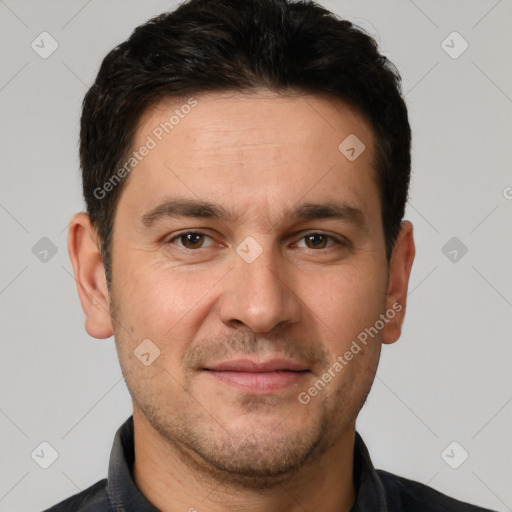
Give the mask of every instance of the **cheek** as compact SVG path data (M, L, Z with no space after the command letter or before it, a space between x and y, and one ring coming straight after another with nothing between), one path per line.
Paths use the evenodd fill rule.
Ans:
M384 274L368 266L354 266L339 268L334 272L324 273L315 280L315 286L303 290L304 301L321 322L328 337L332 338L338 346L348 343L367 327L373 325L385 308L386 279Z
M154 264L133 264L119 269L119 275L131 277L120 284L118 297L122 297L122 312L127 321L138 336L158 339L162 341L170 339L182 339L184 334L191 340L208 313L207 309L211 306L212 298L215 298L222 284L222 278L230 268L219 267L210 269L196 267L188 269L172 266L168 262L160 261Z

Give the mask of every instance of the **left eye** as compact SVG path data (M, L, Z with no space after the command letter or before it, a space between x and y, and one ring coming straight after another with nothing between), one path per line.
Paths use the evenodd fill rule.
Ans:
M306 240L306 247L310 249L321 249L326 248L326 244L329 239L334 242L331 246L342 243L332 236L321 233L309 233L305 235L299 240Z
M212 240L212 238L200 232L185 232L171 239L169 242L173 244L175 240L181 241L177 245L191 250L203 248L203 244L206 238ZM300 238L301 241L304 240L308 249L325 249L329 240L333 242L330 246L342 243L332 236L321 233L312 232L305 235Z

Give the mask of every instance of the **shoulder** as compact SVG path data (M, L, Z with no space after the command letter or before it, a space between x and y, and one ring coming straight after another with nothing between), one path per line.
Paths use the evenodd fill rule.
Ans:
M43 512L112 512L112 510L106 490L107 479L102 479L88 488L66 499L46 510Z
M384 487L389 500L390 510L399 510L405 512L493 512L493 511L454 499L421 483L401 477L383 470L376 470Z

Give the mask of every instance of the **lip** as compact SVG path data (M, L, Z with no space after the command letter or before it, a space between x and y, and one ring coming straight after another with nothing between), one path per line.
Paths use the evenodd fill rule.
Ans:
M259 362L245 359L246 360L235 360L223 362L204 369L206 374L224 383L238 388L244 391L259 394L286 389L291 386L297 385L304 377L310 373L309 369L299 363L285 359L275 359L263 362Z
M260 362L248 359L242 359L226 361L206 367L205 369L213 371L228 371L239 372L262 373L278 371L301 371L308 370L307 366L301 364L292 360L280 358L282 359L274 359L262 362Z

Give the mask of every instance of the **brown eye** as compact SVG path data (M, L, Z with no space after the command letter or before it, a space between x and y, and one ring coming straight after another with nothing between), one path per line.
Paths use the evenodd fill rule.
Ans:
M202 248L203 244L204 244L205 238L211 238L199 232L187 232L179 235L173 238L170 242L174 243L174 241L179 240L180 243L176 244L188 249L197 249Z
M324 248L326 244L327 238L325 235L317 234L312 234L305 237L304 237L306 241L308 248Z
M328 247L328 243L329 239L335 243L330 245L340 244L340 242L333 237L325 234L319 233L310 233L301 238L306 242L306 247L310 249L323 249Z

